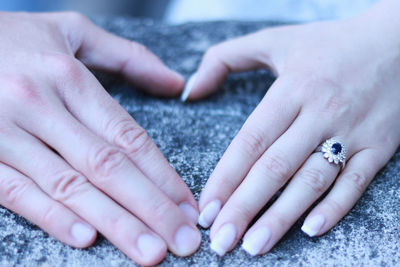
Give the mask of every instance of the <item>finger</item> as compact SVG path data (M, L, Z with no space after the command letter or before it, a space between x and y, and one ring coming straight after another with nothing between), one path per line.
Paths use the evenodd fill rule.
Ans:
M272 44L271 40L277 42L274 31L268 30L261 31L231 40L215 45L207 50L203 58L197 71L188 82L182 95L182 99L184 102L187 98L193 100L201 98L217 90L225 79L229 72L239 72L262 68L269 68L276 73L278 72L277 60L272 57L275 53L276 47Z
M89 71L82 66L76 72L83 72L85 77L78 83L70 79L60 83L60 90L64 91L64 100L68 109L76 118L93 132L110 143L121 148L125 153L145 175L186 213L193 223L197 223L198 215L198 210L197 203L190 190L185 183L174 170L148 135L124 109L107 93L101 85ZM78 87L80 90L70 90Z
M210 236L216 251L225 252L232 248L239 238L244 232L250 222L261 209L270 199L293 175L318 145L322 137L320 131L315 131L314 128L320 129L309 116L304 116L297 119L287 131L266 151L254 165L244 180L229 199L217 217L211 229ZM236 231L235 239L231 239L232 243L227 246L222 244L221 232L223 227L228 224L232 225Z
M164 96L175 96L180 93L184 85L184 78L179 74L171 70L162 63L160 59L151 52L144 46L135 42L122 38L116 36L98 27L83 16L75 13L63 13L63 15L58 14L53 17L61 26L65 31L67 36L70 36L73 53L86 65L97 69L120 73L130 81L152 94Z
M265 253L271 249L282 237L306 210L326 191L333 182L339 171L339 167L330 163L319 153L313 153L310 157L296 174L280 196L258 221L249 229L244 238L243 247L249 254L254 255Z
M200 197L200 206L201 214L199 218L199 223L204 227L209 227L214 220L221 207L232 194L239 185L255 163L266 150L270 146L283 134L294 120L299 112L300 106L295 100L291 101L290 97L285 96L285 90L290 84L283 80L278 79L256 109L249 117L244 125L232 142L226 151L210 177Z
M145 223L166 241L170 250L179 256L185 256L193 253L199 246L201 237L199 231L181 209L150 181L143 174L126 156L119 148L105 142L82 125L68 113L54 107L52 113L43 124L34 124L24 121L24 126L58 152L70 165L83 174L96 186Z
M58 202L50 198L42 191L37 186L32 180L13 169L1 163L0 164L0 204L5 207L17 213L38 226L51 235L62 242L75 247L81 248L89 246L93 243L96 237L96 230L73 212Z
M334 186L327 196L312 210L305 220L302 230L310 236L316 236L321 235L329 230L333 227L352 209L376 174L387 162L390 156L394 153L393 148L387 148L387 150L369 148L361 151L356 154L350 159L345 168L336 181Z
M22 130L14 130L12 136L8 135L8 139L1 138L0 140L8 140L7 143L2 142L0 146L0 160L10 166L14 167L33 179L40 188L56 201L61 203L76 213L101 232L107 239L118 247L123 252L138 263L147 265L157 263L163 259L166 253L166 246L164 241L155 233L139 220L127 211L118 205L111 199L88 182L87 178L77 171L73 169L62 159L37 139Z

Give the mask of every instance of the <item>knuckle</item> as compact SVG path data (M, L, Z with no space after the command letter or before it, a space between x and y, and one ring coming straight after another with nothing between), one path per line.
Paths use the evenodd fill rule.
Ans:
M301 99L307 98L307 100L311 97L313 97L315 101L308 101L305 102L310 104L309 108L312 110L317 111L323 116L336 117L340 117L344 115L348 112L351 107L352 102L340 93L346 91L336 82L329 78L323 77L311 77L301 82L300 82L297 90ZM318 100L317 104L314 102ZM319 96L316 98L313 96Z
M262 159L260 161L262 165L261 167L265 173L267 177L275 181L278 185L281 185L285 184L291 172L291 168L287 160L286 161L283 157L276 155L272 155L268 153L266 153Z
M8 88L8 92L13 98L23 102L31 104L39 102L42 102L40 92L38 87L32 79L26 75L20 74L16 74L12 75L8 75L7 77L2 77L2 82L6 83Z
M361 194L365 191L369 183L369 181L365 176L360 174L361 173L353 172L352 173L348 173L343 175L341 178L341 179L351 183L352 186Z
M150 138L145 130L130 120L123 120L116 124L114 132L115 132L114 137L114 143L119 146L126 151L127 154L136 154L140 152L151 143Z
M311 91L316 90L319 86L315 80L311 79L306 79L304 80L300 80L300 81L297 87L297 91L301 92L301 94L308 93Z
M153 206L152 204L152 211L151 211L154 218L161 219L166 217L166 214L170 214L173 209L173 207L170 202L162 200L158 201L154 200L155 202Z
M328 210L333 214L340 215L344 215L346 212L346 210L344 206L337 201L331 198L325 200L325 205L329 206L328 207L327 210Z
M320 170L316 169L307 169L309 170L304 170L300 172L299 178L302 183L311 188L317 193L319 194L323 193L326 189L328 185L327 180L323 173Z
M31 186L31 182L28 180L17 178L13 179L1 179L0 184L0 188L2 197L4 202L2 203L7 207L12 207L16 205L17 205L18 201L22 198L27 189Z
M212 46L206 50L204 57L209 58L207 57L212 57L217 54L217 50L218 50L216 45L215 45L213 46Z
M60 53L53 53L47 52L43 54L43 61L52 72L56 79L64 81L67 79L69 82L74 81L78 82L82 80L82 73L79 61L73 57L69 55Z
M221 51L224 47L225 42L223 42L214 45L207 49L206 54L205 52L205 57L219 57L221 53Z
M208 189L214 193L210 193L212 194L221 195L231 195L236 189L238 185L236 180L232 179L231 175L224 170L224 169L220 168L217 166L211 175L209 179L210 184L207 188L214 188L212 189ZM209 191L208 194L210 194Z
M87 179L83 175L73 170L67 170L69 171L64 171L55 175L55 179L51 188L50 195L56 200L62 202L66 202L74 197L78 193L82 193L89 189L89 185Z
M272 218L272 219L276 225L277 225L282 229L288 229L291 227L292 223L284 215L284 214L276 209L274 209L269 212L270 216L268 217Z
M278 213L278 215L273 218L276 220L277 225L278 225L284 229L289 229L291 227L292 223L291 223L284 217L283 216L283 215Z
M109 212L102 213L101 218L102 225L103 225L105 229L109 229L112 230L113 239L116 240L126 240L126 233L131 232L133 226L135 231L140 231L140 229L138 229L133 216L122 209L122 210L111 212L113 213L107 213Z
M104 145L99 148L94 149L92 153L88 157L88 162L87 164L90 170L92 171L97 182L100 182L100 179L103 178L109 177L111 173L121 167L125 160L125 156L118 148L108 145Z
M226 61L223 55L222 51L226 50L226 43L224 42L225 43L221 43L214 45L207 49L202 59L202 63L200 64L210 64L221 71L226 75L231 71L231 67L230 66Z
M250 206L242 205L238 204L240 205L232 205L232 215L233 213L236 218L239 218L241 223L245 223L245 224L249 223L249 221L253 219L254 215L255 215L254 212Z
M248 155L254 155L254 154L258 155L264 151L265 147L265 139L263 135L260 131L256 130L243 130L243 132L242 133L238 135L238 141L244 153Z
M307 96L311 94L313 95L314 93L321 92L321 90L325 90L327 88L337 88L337 83L332 80L332 79L325 77L319 76L315 76L315 74L311 73L306 73L308 74L305 79L304 77L304 73L299 79L299 77L295 78L298 84L297 89L299 91Z
M117 72L123 75L128 69L131 65L133 57L134 58L142 58L145 56L153 56L154 54L145 46L139 43L134 42L132 41L128 41L128 48L129 52L126 54L130 56L128 56L124 57L120 60Z
M88 20L84 15L78 12L74 11L66 11L68 12L64 12L65 17L70 21L73 23L79 24L86 23Z
M204 60L206 61L211 60L215 60L219 58L220 58L221 54L221 51L220 53L223 44L216 44L207 49L204 55Z
M335 115L336 117L340 117L348 112L350 105L349 101L344 98L344 97L337 95L330 95L326 100L322 102L322 105L321 112L324 113L328 114L330 116Z
M136 42L130 41L129 41L128 45L129 51L129 55L132 55L124 58L120 65L120 72L123 72L128 66L133 58L141 58L145 55L147 55L152 54L146 46Z
M43 225L48 226L48 227L55 224L59 219L58 212L58 207L55 205L50 205L43 213L40 219Z
M114 231L113 233L115 238L119 239L123 239L125 235L126 238L126 231L129 231L129 228L127 226L128 222L130 221L126 214L120 213L115 214L117 215L111 216L105 216L102 218L102 222L103 220L105 226L109 229L113 229Z
M151 52L149 50L145 45L139 43L133 42L131 42L131 46L132 52L133 52L140 55L146 54Z

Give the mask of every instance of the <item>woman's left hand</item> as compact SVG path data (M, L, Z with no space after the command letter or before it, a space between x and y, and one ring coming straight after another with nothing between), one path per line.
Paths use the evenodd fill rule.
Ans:
M270 250L309 207L334 183L333 187L323 200L309 213L302 228L310 236L322 235L334 226L355 204L376 174L390 160L400 143L400 45L400 1L387 0L379 3L367 12L349 20L325 22L268 29L217 45L208 50L195 76L188 84L183 98L198 99L216 90L228 73L267 67L277 74L278 78L232 142L206 184L200 200L200 224L205 227L212 225L211 232L212 248L221 256L232 249L244 234L243 248L252 255L263 254ZM329 163L322 153L314 153L315 149L326 140L334 137L347 148L347 164L341 172L340 164ZM251 221L281 187L287 184L283 192L267 211L245 232ZM336 154L341 147L336 146L332 154Z

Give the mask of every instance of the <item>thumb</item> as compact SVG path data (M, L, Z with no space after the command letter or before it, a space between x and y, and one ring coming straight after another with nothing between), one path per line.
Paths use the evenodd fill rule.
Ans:
M277 69L271 56L274 52L275 48L271 40L273 40L271 35L272 31L268 29L224 42L211 47L206 52L197 71L189 79L181 96L181 101L192 100L196 100L204 97L216 91L225 79L229 72L240 72L264 68L268 68L277 75Z
M174 96L180 93L184 85L184 78L178 73L173 71L163 64L160 59L151 52L144 46L135 42L122 38L116 36L98 27L81 15L73 13L65 13L65 17L60 23L68 26L66 30L70 39L76 39L70 43L78 43L74 50L76 57L89 67L97 69L121 74L128 80L151 94L163 96Z

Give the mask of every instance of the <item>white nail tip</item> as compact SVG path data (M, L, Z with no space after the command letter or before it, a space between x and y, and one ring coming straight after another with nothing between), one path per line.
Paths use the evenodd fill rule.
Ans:
M181 101L184 102L187 100L194 86L195 81L196 79L197 73L195 73L191 75L187 82L183 91L181 95Z
M219 200L214 200L207 204L207 205L200 214L198 221L198 224L204 228L208 228L213 222L221 209L221 201Z
M236 229L234 225L230 223L229 224L225 224L217 233L212 241L212 242L210 246L212 250L216 252L219 256L221 256L225 255L228 250L233 244L235 240L236 234Z
M317 215L313 217L310 217L312 218L306 220L301 228L301 230L309 236L312 237L316 235L321 229L323 225L325 222L325 217L321 215Z
M220 256L224 256L226 254L226 250L225 250L217 245L218 244L212 243L210 247L213 251L214 251Z
M260 227L249 235L247 236L242 245L242 248L248 253L253 256L255 256L260 253L264 246L266 245L270 238L271 234L270 230L266 227Z
M311 237L315 236L316 232L314 231L306 225L303 225L301 228L301 230L309 236Z

